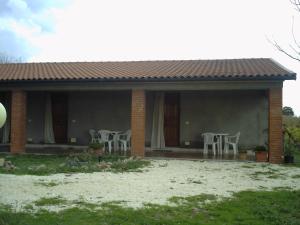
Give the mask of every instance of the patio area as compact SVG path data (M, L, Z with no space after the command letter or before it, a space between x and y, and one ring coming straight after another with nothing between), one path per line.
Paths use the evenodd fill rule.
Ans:
M204 149L188 148L178 148L171 147L167 148L161 149L156 149L146 148L145 155L146 157L150 157L150 158L154 157L163 158L186 159L193 159L214 160L232 160L241 161L239 160L255 161L255 153L251 150L247 151L247 158L245 159L241 159L238 154L235 155L231 152L227 154L223 153L225 154L219 155L220 154L213 155L210 151L208 154L204 154Z
M105 142L105 149L108 154L111 147L111 153L123 155L142 155L149 157L184 158L226 160L239 160L238 150L247 150L247 160L254 160L254 155L252 151L257 145L265 145L268 141L268 101L267 92L263 90L193 90L149 91L145 93L145 109L144 125L144 129L135 134L142 141L136 149L137 153L132 151L131 135L132 127L132 113L135 108L131 104L132 93L128 90L120 90L116 91L109 90L105 91L58 91L31 91L27 92L26 137L25 153L52 154L67 154L71 152L79 152L87 149L91 142ZM3 145L0 147L0 151L9 151L10 126L9 121L1 132ZM131 132L126 141L127 152L121 151L121 144L118 135L127 131ZM6 105L10 114L10 95L6 93ZM106 136L98 132L110 132ZM140 124L140 130L144 124ZM144 136L139 136L144 132ZM226 152L228 146L230 150Z

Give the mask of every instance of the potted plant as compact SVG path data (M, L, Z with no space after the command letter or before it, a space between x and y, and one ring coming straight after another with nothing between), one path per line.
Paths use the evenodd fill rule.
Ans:
M256 163L257 162L267 162L268 158L268 151L266 147L264 146L256 146L254 150L255 152Z
M242 160L247 160L247 150L243 149L240 149L239 152L239 159Z
M89 145L89 149L91 153L96 155L97 156L102 156L104 151L103 150L104 144L102 143L96 142L91 143Z

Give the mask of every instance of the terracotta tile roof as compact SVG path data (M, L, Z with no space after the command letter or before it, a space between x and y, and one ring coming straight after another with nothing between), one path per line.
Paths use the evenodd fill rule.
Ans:
M205 79L216 80L220 80L259 79L280 79L284 80L289 79L296 79L296 74L290 71L271 59L267 58L259 58L255 59L234 59L212 60L186 60L164 61L141 61L119 62L73 62L51 63L22 63L0 64L0 82L8 81L59 80L91 80L95 79L112 80L160 80L164 79L181 80Z

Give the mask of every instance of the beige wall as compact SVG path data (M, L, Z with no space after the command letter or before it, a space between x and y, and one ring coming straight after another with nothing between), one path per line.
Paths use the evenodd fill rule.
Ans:
M183 147L185 141L189 141L191 143L190 147L202 147L202 139L201 134L205 132L215 132L228 133L232 135L240 131L241 133L240 145L245 148L263 144L267 142L268 114L268 99L265 91L246 90L244 91L184 91L180 92L180 142ZM148 92L147 99L147 123L146 143L149 145L151 138L152 117L153 109L153 92Z
M125 130L130 129L131 96L131 91L99 91L97 92L68 92L68 138L74 137L77 138L79 144L88 144L90 138L88 132L89 129L104 129L125 131ZM27 138L32 138L34 143L43 143L45 106L45 92L28 92L27 124Z
M91 129L99 130L100 129L104 129L120 131L124 131L130 128L131 97L131 91L101 91L99 92L73 92L69 94L69 114L68 133L68 137L75 137L78 139L78 143L85 144L89 143L89 137L88 130Z
M180 141L183 146L185 141L191 141L191 147L202 147L202 142L201 134L204 132L224 132L233 134L241 130L241 146L248 147L260 144L264 144L267 140L268 116L268 99L265 91L249 90L238 90L234 91L180 91ZM68 137L76 137L79 144L87 144L89 141L88 129L99 129L122 130L130 129L131 97L131 91L76 91L69 92L68 133ZM43 142L45 96L45 92L28 92L27 127L27 137L32 138L35 143ZM149 145L151 138L153 103L153 92L149 91L146 94L146 144Z

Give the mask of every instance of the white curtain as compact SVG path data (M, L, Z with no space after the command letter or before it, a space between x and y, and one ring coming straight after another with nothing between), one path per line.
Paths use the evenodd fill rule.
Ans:
M52 116L52 109L51 96L49 92L46 96L45 112L45 116L44 133L44 142L47 143L55 143L54 133L53 129Z
M3 103L4 106L6 110L7 116L6 121L2 129L2 143L9 143L10 129L10 106L7 94L5 97L6 97L4 102Z
M164 93L162 92L156 92L155 95L154 100L153 119L152 125L151 144L151 148L158 149L166 148L165 147L164 128Z

